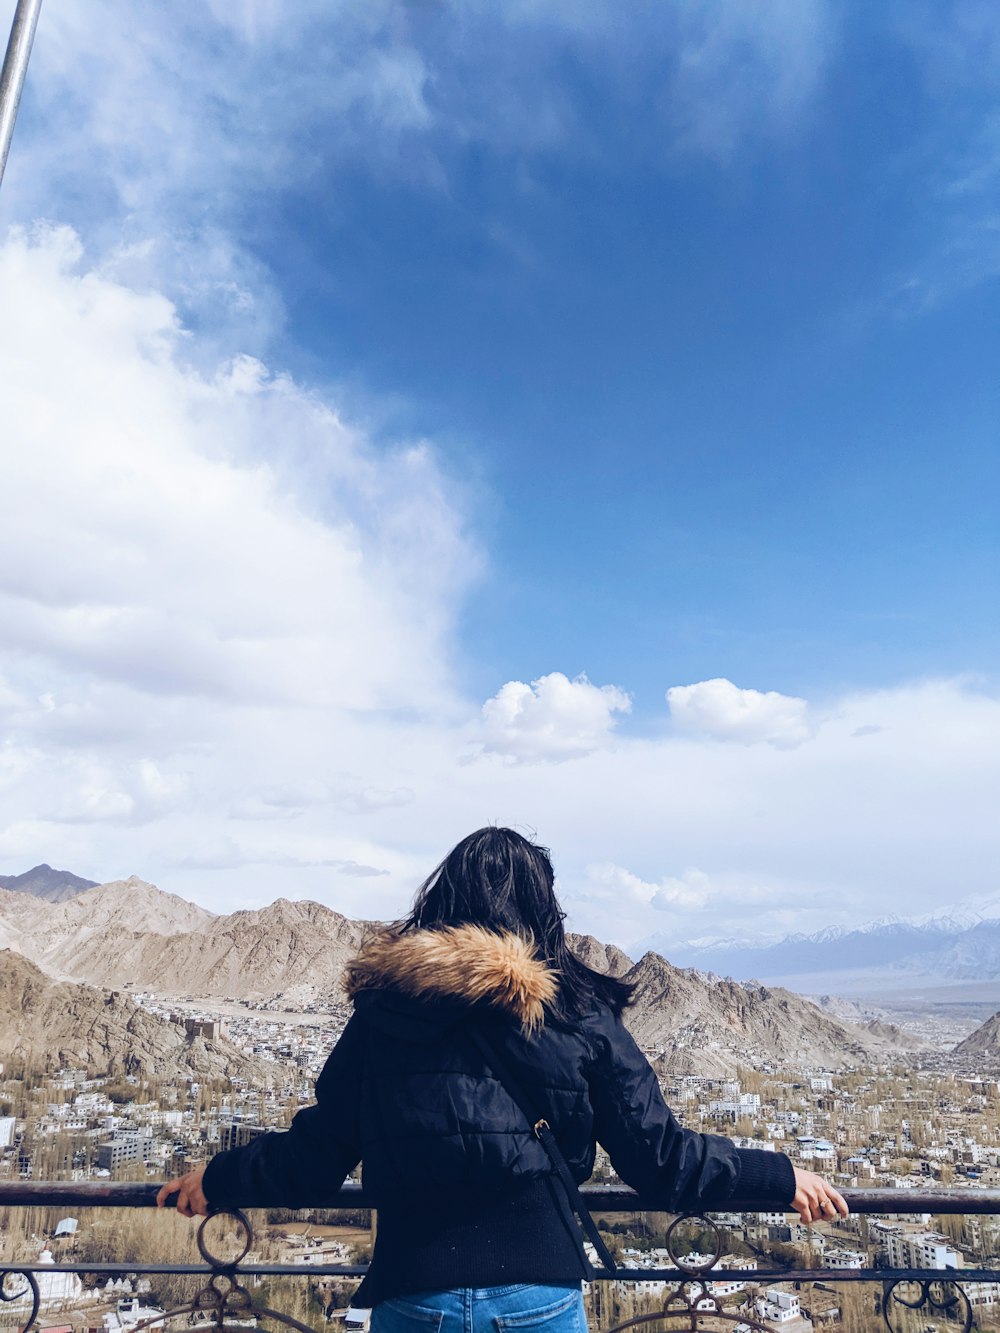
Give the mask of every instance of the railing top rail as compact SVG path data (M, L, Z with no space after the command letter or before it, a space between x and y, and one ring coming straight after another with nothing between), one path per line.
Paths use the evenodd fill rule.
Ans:
M79 1182L18 1180L0 1182L0 1206L111 1207L154 1207L158 1184L102 1181ZM882 1189L849 1189L841 1191L853 1214L1000 1214L1000 1190L949 1188L937 1190ZM594 1185L584 1186L581 1192L592 1212L668 1211L626 1189ZM375 1207L375 1203L359 1184L347 1183L334 1196L316 1200L307 1207L355 1209ZM703 1208L705 1212L788 1212L771 1202L749 1199L734 1199Z

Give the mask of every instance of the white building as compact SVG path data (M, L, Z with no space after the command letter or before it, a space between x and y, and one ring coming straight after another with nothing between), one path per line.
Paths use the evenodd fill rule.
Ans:
M4 1116L0 1118L0 1149L6 1148L12 1145L13 1141L16 1124L16 1118L12 1116Z
M1000 1304L1000 1284L993 1282L984 1282L982 1283L965 1283L962 1288L974 1309L986 1309L995 1310Z
M713 1115L720 1116L729 1116L735 1120L740 1113L740 1105L738 1101L730 1099L723 1100L714 1100L709 1102L709 1110Z
M812 1161L818 1164L820 1169L836 1162L836 1147L827 1140L813 1137L812 1135L800 1135L797 1139L799 1155L803 1160Z
M712 1297L719 1298L730 1296L744 1290L747 1281L734 1277L710 1281L709 1287ZM757 1261L732 1255L726 1255L719 1260L718 1267L722 1269L730 1269L750 1273L757 1271Z
M836 1269L857 1269L869 1266L869 1257L863 1250L835 1249L824 1252L824 1265L829 1268Z
M140 1324L158 1329L163 1329L163 1319L156 1317L166 1315L162 1308L145 1305L136 1295L118 1300L116 1309L105 1314L103 1320L106 1333L129 1333Z
M890 1266L898 1268L914 1268L957 1269L963 1266L963 1255L947 1242L945 1237L928 1231L914 1232L897 1231L887 1234L885 1241Z
M36 1273L40 1297L40 1307L44 1308L79 1301L83 1293L82 1283L78 1274L55 1272L49 1273L40 1271ZM40 1253L38 1259L39 1264L53 1265L55 1261L51 1252L46 1246Z
M653 1297L659 1299L664 1297L668 1289L672 1289L673 1284L661 1279L644 1279L632 1281L618 1281L613 1284L620 1296L626 1297L630 1294Z
M786 1333L806 1333L812 1330L812 1323L803 1316L800 1307L799 1294L778 1288L768 1288L763 1296L758 1297L756 1304L757 1313L763 1321Z

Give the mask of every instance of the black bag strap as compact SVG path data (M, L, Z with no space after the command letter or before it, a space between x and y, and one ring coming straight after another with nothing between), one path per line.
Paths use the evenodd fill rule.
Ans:
M486 1062L524 1116L536 1137L543 1146L588 1238L593 1245L605 1270L612 1275L617 1271L615 1261L606 1246L584 1201L548 1122L537 1116L517 1074L503 1053L475 1026L470 1024L468 1031Z

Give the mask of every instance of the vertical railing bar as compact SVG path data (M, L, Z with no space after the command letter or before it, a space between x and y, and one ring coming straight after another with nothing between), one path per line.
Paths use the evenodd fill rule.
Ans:
M0 78L0 185L2 182L33 42L42 0L18 0Z

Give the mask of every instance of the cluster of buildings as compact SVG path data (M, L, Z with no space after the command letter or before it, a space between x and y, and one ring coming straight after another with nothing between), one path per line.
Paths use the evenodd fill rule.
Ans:
M83 1180L104 1178L127 1179L167 1179L215 1152L245 1142L265 1126L285 1128L297 1108L312 1098L312 1084L297 1078L264 1093L245 1089L230 1090L217 1096L194 1079L182 1087L172 1086L159 1092L161 1104L143 1098L135 1078L121 1081L137 1093L131 1100L121 1084L114 1088L114 1101L105 1090L107 1081L89 1079L80 1071L60 1071L45 1091L58 1099L39 1104L20 1117L8 1117L7 1142L0 1147L0 1178Z
M184 1028L188 1036L200 1036L207 1040L226 1039L255 1059L293 1065L316 1076L350 1015L350 1007L338 998L323 1007L307 1003L297 1015L277 1014L262 1001L228 1001L226 1014L207 1012L194 1001L182 1007L176 996L170 1003L147 991L136 991L129 989L130 998L150 1012Z
M1000 1188L1000 1082L995 1078L963 1077L931 1069L905 1069L891 1075L854 1071L797 1077L755 1072L744 1076L755 1085L749 1090L737 1079L719 1081L690 1076L665 1082L665 1097L683 1122L693 1128L731 1134L739 1144L782 1150L800 1165L825 1175L840 1187L929 1188L933 1183Z
M887 1074L861 1070L798 1076L750 1071L741 1079L674 1078L662 1082L666 1098L684 1124L703 1131L729 1133L739 1145L786 1152L797 1165L822 1173L841 1189L888 1188L920 1191L928 1196L927 1211L902 1218L861 1214L810 1229L781 1211L733 1215L713 1210L712 1217L737 1251L722 1258L704 1276L703 1319L720 1307L734 1320L741 1314L782 1333L800 1333L844 1322L844 1303L858 1287L842 1288L832 1281L796 1285L755 1280L758 1268L775 1268L774 1255L798 1268L820 1267L834 1271L871 1270L874 1283L884 1269L930 1269L953 1274L957 1282L965 1268L1000 1268L1000 1216L938 1216L933 1209L933 1193L943 1185L977 1188L1000 1188L1000 1083L983 1075L958 1077L950 1070L910 1069ZM622 1263L651 1273L648 1278L618 1284L620 1301L646 1302L646 1310L663 1303L684 1278L661 1246L624 1247ZM1000 1283L963 1282L979 1327L1000 1323ZM598 1174L603 1180L615 1180L608 1158L599 1155ZM713 1277L713 1270L730 1270L730 1277ZM698 1263L698 1255L688 1255L681 1264Z
M776 1263L766 1247L768 1240L787 1242L790 1235L798 1250L797 1267L810 1267L813 1260L827 1270L870 1270L874 1282L885 1269L934 1269L961 1281L967 1258L951 1239L931 1229L930 1213L905 1221L868 1215L825 1225L822 1230L790 1226L784 1214L760 1213L741 1215L713 1212L712 1216L740 1252L723 1254L719 1259L694 1251L674 1259L664 1246L622 1246L620 1265L649 1275L635 1279L620 1279L611 1284L622 1307L639 1312L688 1301L703 1322L713 1313L726 1313L729 1323L743 1315L782 1333L808 1333L815 1328L842 1323L844 1295L833 1279L808 1283L760 1280L759 1269L773 1269ZM963 1287L980 1327L1000 1310L1000 1282L964 1282Z
M290 1019L251 1006L230 1006L227 1016L163 1005L153 995L137 995L141 1003L184 1027L191 1038L227 1039L275 1071L269 1087L252 1087L236 1078L227 1085L99 1079L73 1068L5 1084L0 1080L0 1178L84 1180L97 1178L164 1180L217 1151L248 1142L268 1128L285 1128L298 1107L313 1100L313 1082L347 1019L347 1009ZM785 1152L798 1164L820 1172L841 1188L885 1187L931 1191L942 1185L1000 1189L1000 1083L942 1067L881 1072L863 1069L790 1075L777 1070L747 1071L739 1078L666 1077L663 1094L682 1122L693 1129L730 1134L739 1144ZM721 1306L734 1317L741 1313L783 1333L800 1333L842 1320L839 1289L815 1282L799 1290L788 1284L756 1281L758 1267L772 1267L775 1253L797 1267L816 1265L838 1271L889 1268L952 1270L1000 1266L1000 1216L938 1217L929 1201L928 1211L908 1220L862 1214L809 1230L785 1213L713 1214L733 1251L715 1267L729 1270L728 1277L705 1276L705 1313ZM661 1275L672 1263L654 1237L622 1237L624 1263L651 1275L623 1285L620 1294L661 1303L680 1278ZM966 1287L975 1306L984 1313L1000 1306L998 1284L980 1283ZM612 1164L599 1154L596 1178L614 1182Z

